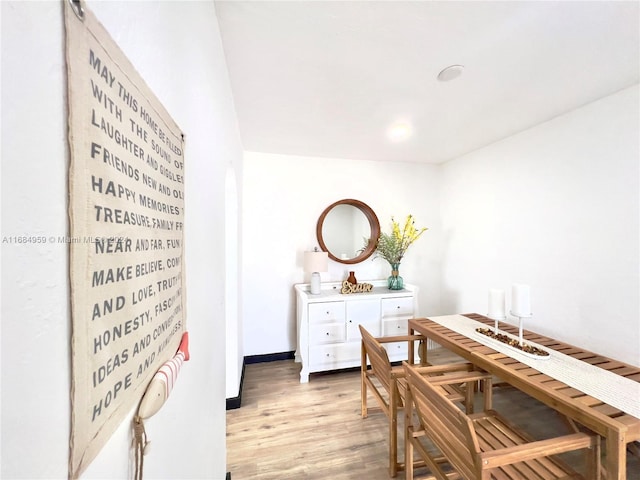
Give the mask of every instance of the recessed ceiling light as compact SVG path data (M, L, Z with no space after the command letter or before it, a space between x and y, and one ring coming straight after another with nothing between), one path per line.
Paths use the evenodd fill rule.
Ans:
M463 73L464 67L463 65L452 65L447 67L440 72L437 77L438 80L444 82L450 81L458 77Z
M400 141L404 140L408 138L412 135L413 130L411 124L407 122L397 122L392 125L388 130L387 134L390 140L395 141Z

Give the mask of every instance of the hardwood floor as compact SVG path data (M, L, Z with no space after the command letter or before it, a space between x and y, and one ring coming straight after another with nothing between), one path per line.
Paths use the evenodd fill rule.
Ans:
M227 468L233 480L387 480L387 418L380 412L372 413L365 420L360 417L360 375L358 370L312 375L308 384L299 384L300 366L292 360L246 365L241 409L227 411ZM537 438L568 431L560 416L540 403L510 387L495 387L494 392L494 408ZM640 458L628 455L628 480L640 480ZM430 352L430 362L437 363L451 362L451 354L442 348ZM583 457L579 454L562 457L576 468L580 468ZM369 405L375 405L375 400L370 396ZM401 421L399 439L403 437ZM404 479L404 473L400 472L398 479Z

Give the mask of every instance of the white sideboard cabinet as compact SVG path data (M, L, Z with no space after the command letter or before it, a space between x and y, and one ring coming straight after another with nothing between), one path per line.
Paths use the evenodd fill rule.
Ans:
M320 295L310 294L310 284L295 284L297 303L297 348L294 359L301 364L300 383L309 382L309 373L359 366L361 361L361 339L358 325L362 324L375 337L407 334L408 330L408 319L418 315L417 294L417 287L407 284L403 290L396 291L388 290L385 280L365 282L374 285L373 291L364 293L340 294L342 283L323 283ZM386 345L391 361L406 360L407 344L394 343Z

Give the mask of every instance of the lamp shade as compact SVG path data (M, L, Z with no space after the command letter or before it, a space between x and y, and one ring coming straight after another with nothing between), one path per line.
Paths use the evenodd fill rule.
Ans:
M319 272L326 272L328 269L328 253L321 251L304 251L304 271L308 273Z

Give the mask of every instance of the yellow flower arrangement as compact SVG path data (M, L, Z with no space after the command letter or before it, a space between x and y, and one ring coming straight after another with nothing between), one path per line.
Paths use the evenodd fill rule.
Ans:
M391 234L381 233L379 237L376 249L376 256L384 259L392 265L400 263L410 245L418 239L427 228L416 229L415 222L413 217L410 213L406 218L403 229L401 229L399 224L392 216L392 230Z

